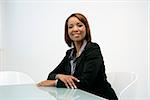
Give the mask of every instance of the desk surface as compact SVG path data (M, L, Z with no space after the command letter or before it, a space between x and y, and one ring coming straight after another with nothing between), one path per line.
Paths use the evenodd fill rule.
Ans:
M3 100L107 100L105 99L100 97L87 92L83 91L79 89L70 89L64 88L48 87L38 87L35 85L10 85L8 86L0 86L0 99Z

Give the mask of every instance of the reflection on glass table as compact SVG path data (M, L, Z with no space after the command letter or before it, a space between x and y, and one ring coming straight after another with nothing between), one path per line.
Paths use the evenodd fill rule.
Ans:
M55 96L53 97L57 99L55 100L107 100L103 98L87 92L79 89L71 89L63 88L49 87L40 87L38 88L46 92L48 92L50 95Z
M34 84L26 84L22 85L14 85L0 86L0 100L107 100L100 97L87 92L83 91L79 89L70 89L64 88L48 87L38 87Z

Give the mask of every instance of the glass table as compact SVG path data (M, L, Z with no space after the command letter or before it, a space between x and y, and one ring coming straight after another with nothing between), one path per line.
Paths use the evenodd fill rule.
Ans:
M32 84L28 84L24 85L14 85L0 86L0 100L107 100L103 98L87 92L79 89L70 89L64 88L48 87L37 87L36 85Z

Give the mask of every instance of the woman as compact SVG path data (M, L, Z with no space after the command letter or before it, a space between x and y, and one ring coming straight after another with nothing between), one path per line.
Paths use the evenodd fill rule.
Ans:
M107 80L105 72L105 67L102 55L100 49L99 45L96 43L91 42L91 37L89 25L87 20L85 16L79 13L74 13L68 17L65 23L65 40L67 44L72 49L67 50L66 55L59 65L51 72L46 80L39 83L38 86L53 86L60 87L75 88L73 89L78 88L97 95L108 99L117 99L117 97L114 91L111 87Z

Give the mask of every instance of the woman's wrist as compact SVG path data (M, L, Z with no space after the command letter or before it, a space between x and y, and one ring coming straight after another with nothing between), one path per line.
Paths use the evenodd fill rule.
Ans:
M60 76L64 74L57 74L55 77L55 79L60 79Z
M55 82L55 86L57 86L58 79L56 79Z
M59 79L59 75L58 73L55 77L55 79Z

